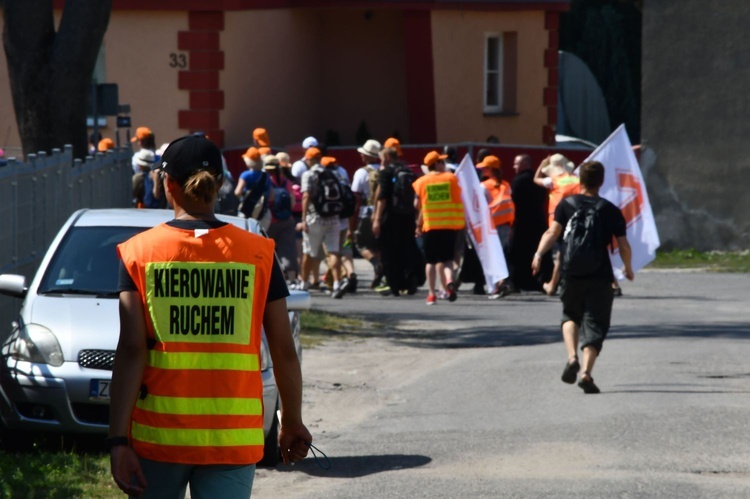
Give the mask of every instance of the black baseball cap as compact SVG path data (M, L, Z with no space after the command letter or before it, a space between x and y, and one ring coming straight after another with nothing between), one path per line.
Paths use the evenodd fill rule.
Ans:
M217 178L223 175L222 155L218 147L212 142L204 137L189 135L172 141L164 152L160 161L159 169L163 170L183 185L193 174L202 171L207 171Z

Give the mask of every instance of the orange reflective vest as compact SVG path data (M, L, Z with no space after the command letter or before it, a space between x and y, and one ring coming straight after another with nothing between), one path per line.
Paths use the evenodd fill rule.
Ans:
M143 298L149 347L140 396L132 413L130 435L133 447L139 456L156 461L187 464L252 464L262 459L264 444L263 419L263 387L260 369L261 328L274 257L274 242L230 225L206 231L183 230L163 224L136 236L118 246L119 255Z
M482 184L487 190L491 196L491 200L489 206L494 226L496 227L507 224L512 225L515 218L515 206L512 200L510 184L504 180L499 183L493 179L489 179L482 182Z
M437 173L431 172L415 180L413 184L415 192L419 197L422 211L422 232L441 229L452 230L458 230L465 227L465 217L463 203L461 199L461 189L455 175L449 172Z
M580 193L580 182L579 178L568 173L563 173L563 174L553 179L552 180L553 187L549 195L549 204L548 209L549 219L548 223L550 226L554 219L555 208L558 206L562 199L568 196Z

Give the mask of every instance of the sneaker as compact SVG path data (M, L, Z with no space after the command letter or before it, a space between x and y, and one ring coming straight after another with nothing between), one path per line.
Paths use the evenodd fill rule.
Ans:
M352 273L348 278L346 293L356 293L357 291L358 280L356 274Z
M346 285L346 281L342 282L338 289L334 290L331 296L335 299L341 299L344 295L345 294L347 289Z
M447 300L448 298L448 294L446 291L442 290L441 289L438 293L437 297L441 300Z
M330 289L329 288L324 282L320 282L318 288L321 292L326 293L330 293Z
M382 296L388 296L393 293L391 293L391 288L387 284L385 285L379 286L375 288L373 290Z
M457 297L456 290L455 286L453 282L451 282L447 284L447 298L449 302L453 302L456 301Z
M306 289L313 290L317 290L321 289L321 285L320 281L318 281L308 285Z
M436 295L432 294L428 294L426 302L427 305L435 305L437 301L437 299Z

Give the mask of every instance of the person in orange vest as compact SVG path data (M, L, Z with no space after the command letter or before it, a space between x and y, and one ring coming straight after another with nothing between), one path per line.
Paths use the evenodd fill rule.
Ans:
M455 175L446 171L445 160L448 155L441 155L436 151L430 151L423 160L428 173L414 181L413 185L416 196L415 205L417 212L416 235L423 237L428 287L427 305L434 305L437 301L435 292L436 278L438 274L449 301L453 302L457 298L453 275L453 262L456 233L465 226L464 206L461 199L461 189Z
M216 219L213 208L223 173L221 153L213 143L203 137L187 136L172 142L163 155L160 167L167 198L174 209L175 219L132 237L117 247L120 258L120 333L112 377L108 444L113 478L123 493L140 497L183 497L189 483L192 497L250 497L255 467L264 454L263 380L261 374L261 336L265 330L281 402L279 445L285 464L304 459L313 440L301 418L302 384L300 368L289 324L285 298L288 294L281 270L274 259L274 242Z
M555 154L544 159L537 170L533 181L538 185L544 187L550 191L548 209L548 223L550 226L554 218L555 210L563 198L580 193L580 182L577 176L573 175L574 164L561 154ZM554 266L552 275L549 282L543 284L544 291L551 296L555 295L560 279L561 249L559 240L554 249L553 256Z
M509 183L503 179L500 159L493 155L487 155L477 166L482 180L481 184L485 192L492 219L500 240L506 262L509 256L509 247L513 223L515 219L515 206L511 196L511 188ZM497 283L493 292L489 296L492 300L507 294L508 283Z

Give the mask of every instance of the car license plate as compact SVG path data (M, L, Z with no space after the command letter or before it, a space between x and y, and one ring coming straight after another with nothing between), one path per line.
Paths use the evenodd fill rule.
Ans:
M90 382L90 399L93 400L109 401L110 397L109 389L110 391L111 380L102 380L92 379Z

